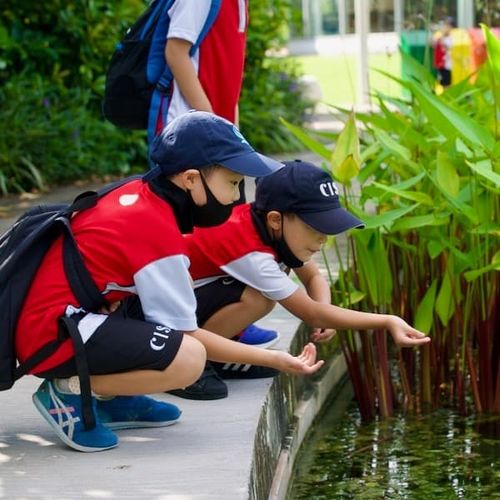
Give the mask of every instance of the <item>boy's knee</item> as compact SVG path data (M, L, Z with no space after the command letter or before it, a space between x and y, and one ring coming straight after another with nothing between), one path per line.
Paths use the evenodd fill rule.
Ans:
M179 379L178 382L181 387L189 385L195 382L201 375L205 366L207 357L206 350L202 343L189 335L185 334L175 360L178 365L176 373Z

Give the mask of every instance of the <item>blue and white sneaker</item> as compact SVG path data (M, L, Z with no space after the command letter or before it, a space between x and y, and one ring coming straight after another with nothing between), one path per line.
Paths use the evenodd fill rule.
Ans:
M182 412L178 407L170 403L166 402L157 401L147 396L117 396L111 399L103 400L97 400L97 413L101 422L109 429L116 430L136 428L161 427L171 425L178 421Z
M51 381L45 380L32 397L34 405L64 443L75 450L85 452L92 452L101 451L116 447L118 443L118 438L112 431L104 427L97 417L96 420L96 427L90 430L85 430L82 414L82 404L80 395L66 394L59 392ZM95 401L93 397L92 406L95 414Z
M278 342L279 338L279 334L277 331L265 329L261 328L254 324L251 324L246 328L239 334L232 339L242 343L256 347L264 348L268 348L272 346Z

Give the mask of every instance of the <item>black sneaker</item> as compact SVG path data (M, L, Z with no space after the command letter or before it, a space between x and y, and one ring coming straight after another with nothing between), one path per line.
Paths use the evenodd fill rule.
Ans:
M212 362L213 367L221 379L253 379L274 377L278 375L279 371L273 368L255 365L234 363L224 363Z
M177 389L166 392L185 399L198 400L213 400L226 398L228 394L228 389L226 385L213 368L208 362L200 378L193 384L183 389Z

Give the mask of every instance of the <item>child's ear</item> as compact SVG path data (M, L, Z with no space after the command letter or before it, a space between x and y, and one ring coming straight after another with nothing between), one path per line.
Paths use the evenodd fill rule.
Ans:
M200 177L201 174L200 174L199 170L193 169L189 169L181 173L181 181L184 187L189 190L192 190L199 181Z
M282 216L280 212L273 210L266 214L266 218L268 226L273 230L277 230L281 229L282 220Z

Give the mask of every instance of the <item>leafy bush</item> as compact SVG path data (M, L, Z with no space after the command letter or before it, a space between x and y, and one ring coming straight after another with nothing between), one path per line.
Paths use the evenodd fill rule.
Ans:
M4 0L0 8L0 180L0 192L40 187L43 181L50 183L66 182L91 175L126 173L140 165L146 169L145 134L127 132L104 122L101 111L106 69L115 45L146 6L145 0L80 0L43 2ZM290 0L252 0L247 63L240 115L242 129L258 149L270 151L286 150L298 144L286 134L277 117L283 116L293 123L301 123L307 106L301 99L296 82L298 74L295 67L281 59L266 57L266 50L280 48L286 34L286 24L290 14Z
M102 119L100 110L103 91L105 70L114 46L127 27L144 7L142 0L112 2L105 0L77 0L70 2L59 0L47 3L5 0L0 8L0 44L2 48L0 61L0 192L19 191L39 187L44 183L61 183L96 175L129 173L136 163L146 167L146 150L143 133L132 133L116 128Z
M251 0L250 5L250 23L248 32L244 82L240 103L240 128L253 146L266 153L296 150L301 144L290 135L280 121L280 117L294 124L303 124L306 112L312 105L302 97L298 81L300 75L297 63L271 54L277 54L283 47L288 33L287 27L293 14L290 0Z
M50 83L41 76L28 77L21 75L10 81L0 89L1 120L0 125L0 192L21 191L35 187L43 188L45 183L52 184L66 183L73 180L110 174L122 175L130 172L135 161L145 166L146 145L142 133L132 133L120 130L100 118L90 109L91 92L80 88L68 89Z

